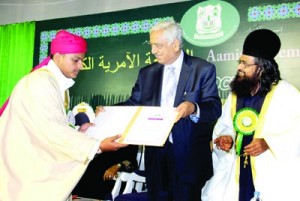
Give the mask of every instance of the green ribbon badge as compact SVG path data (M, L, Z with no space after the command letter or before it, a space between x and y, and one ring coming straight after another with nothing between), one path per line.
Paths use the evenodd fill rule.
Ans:
M257 126L258 119L258 115L257 111L252 108L247 107L238 111L235 115L233 121L235 130L237 131L238 135L237 134L236 145L236 154L239 155L240 155L241 148L244 134L245 135L252 135L255 130Z

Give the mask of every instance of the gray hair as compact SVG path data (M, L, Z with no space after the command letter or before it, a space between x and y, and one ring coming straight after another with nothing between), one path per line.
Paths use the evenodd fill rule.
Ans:
M166 40L167 38L168 44L170 44L176 39L178 40L180 44L180 48L182 48L183 39L182 38L182 29L179 23L177 23L173 20L166 20L168 21L163 21L159 22L153 26L150 30L150 34L154 31L163 31L163 35Z

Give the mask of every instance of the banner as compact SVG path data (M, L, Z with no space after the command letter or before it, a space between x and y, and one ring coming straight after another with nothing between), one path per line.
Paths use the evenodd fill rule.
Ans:
M124 100L130 95L131 89L136 80L138 72L141 68L155 61L155 57L151 54L151 50L148 44L150 27L159 21L171 18L180 23L183 29L184 43L183 48L188 54L202 58L215 64L217 69L217 81L220 97L226 100L229 90L229 84L236 72L237 64L245 37L253 30L263 28L271 29L279 35L282 43L280 52L275 59L279 65L282 78L287 80L300 89L300 81L298 77L300 73L300 43L299 36L300 14L300 1L287 0L283 3L279 0L263 1L259 0L247 1L233 0L229 2L217 0L209 0L207 1L192 1L162 5L122 11L84 16L42 21L36 23L35 55L34 62L36 64L49 55L49 44L58 30L63 29L82 36L88 40L88 52L84 61L84 68L80 73L75 84L71 89L71 107L81 102L86 102L93 106L100 105L109 105Z

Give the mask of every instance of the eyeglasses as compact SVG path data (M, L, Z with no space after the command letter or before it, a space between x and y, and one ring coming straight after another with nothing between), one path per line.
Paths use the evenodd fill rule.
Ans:
M150 48L156 47L154 48L161 49L167 45L169 44L165 43L150 43L150 41L146 41L142 44L147 44L151 47Z
M153 43L153 44L149 42L148 44L149 44L151 48L156 47L154 48L161 49L166 45L162 43Z
M248 64L244 61L239 60L237 61L238 65L242 64L244 68L247 68L251 66L258 65L256 63L252 64Z

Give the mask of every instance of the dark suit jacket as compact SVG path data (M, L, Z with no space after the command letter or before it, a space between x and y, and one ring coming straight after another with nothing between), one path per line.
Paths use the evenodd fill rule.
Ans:
M200 111L200 118L198 123L192 122L189 117L179 120L174 126L172 130L173 142L175 153L176 169L180 176L180 180L195 184L208 180L213 175L212 160L210 146L213 126L215 122L221 114L221 104L216 83L216 70L214 65L202 59L194 57L184 54L183 62L177 88L174 107L185 101L195 102L199 105ZM154 63L141 69L136 82L132 90L131 97L122 104L129 105L160 106L162 85L163 73L164 64ZM152 171L150 167L152 162L153 157L156 157L155 153L158 148L154 147L146 147L145 157L146 173L147 177L157 177L156 173Z

